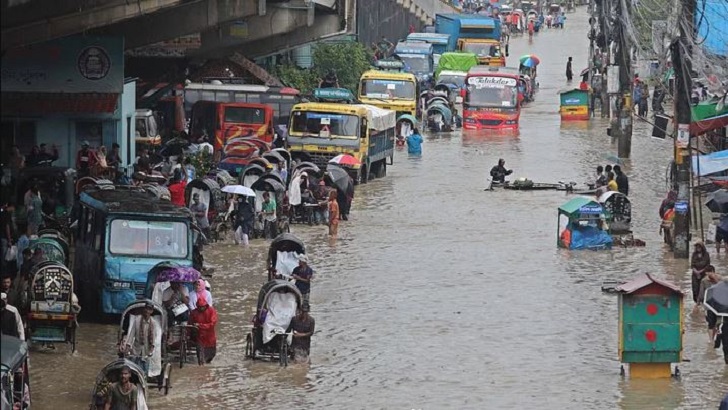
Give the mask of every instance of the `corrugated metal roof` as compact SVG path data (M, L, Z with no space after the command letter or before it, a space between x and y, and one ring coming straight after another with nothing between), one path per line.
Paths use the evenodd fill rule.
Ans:
M677 285L666 281L655 278L648 273L641 275L631 281L622 284L616 287L616 291L621 293L630 294L651 284L655 283L663 286L683 296L683 293Z

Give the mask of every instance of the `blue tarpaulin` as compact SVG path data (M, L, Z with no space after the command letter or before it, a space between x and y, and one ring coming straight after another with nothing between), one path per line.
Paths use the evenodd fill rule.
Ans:
M694 174L700 176L704 176L728 170L728 150L724 150L705 155L697 155L693 156L692 165Z
M585 227L581 227L572 230L571 238L570 249L574 250L587 249L608 249L612 247L613 241L612 237L608 233L593 226L587 226Z
M703 45L708 51L717 55L728 56L728 41L726 41L728 34L728 1L724 0L698 0L696 5L695 22L697 28L699 40L704 41Z

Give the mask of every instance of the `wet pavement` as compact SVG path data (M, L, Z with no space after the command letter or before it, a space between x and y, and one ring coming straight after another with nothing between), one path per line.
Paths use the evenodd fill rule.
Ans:
M557 207L569 198L561 191L484 191L486 174L499 158L505 158L515 177L527 177L538 182L591 181L604 153L616 153L616 146L605 133L606 121L598 119L586 124L560 125L557 90L565 85L566 57L573 56L576 73L586 66L588 49L586 8L569 15L565 29L538 33L531 44L524 38L512 38L510 62L515 65L520 54L534 53L541 57L538 100L523 110L519 136L476 132L426 137L423 158L411 158L399 151L387 177L357 188L350 221L341 223L338 240L328 240L325 227L293 225L293 232L305 241L316 275L312 290L312 313L318 325L312 344L312 365L281 368L275 363L244 361L244 347L259 288L264 284L267 243L256 241L247 249L223 243L208 248L206 259L216 267L212 290L220 316L218 354L211 366L173 369L173 387L168 397L151 390L149 400L151 409L209 408L484 409L538 408L551 409L715 409L728 388L728 370L720 353L709 345L702 314L692 314L693 301L686 302L685 362L680 364L682 380L639 381L620 378L617 354L617 297L600 291L603 280L625 280L645 271L678 283L686 292L691 288L687 260L673 260L660 241L657 209L665 193L665 170L672 152L668 143L649 139L649 125L636 123L631 160L623 167L630 178L635 236L646 241L647 247L598 252L557 250ZM34 409L87 408L96 372L115 357L116 326L82 323L77 354L71 357L61 345L57 351L31 353ZM722 273L728 257L723 254L713 261Z

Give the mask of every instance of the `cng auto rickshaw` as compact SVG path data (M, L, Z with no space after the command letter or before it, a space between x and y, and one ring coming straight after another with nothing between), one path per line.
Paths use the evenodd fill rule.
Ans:
M589 89L572 88L574 89L566 89L559 91L560 99L560 115L562 121L587 121L590 119L589 104L589 95L592 90Z
M558 208L557 241L557 247L572 250L585 249L598 250L611 248L613 241L611 236L608 232L608 227L606 223L606 214L602 204L588 197L579 196L572 199Z

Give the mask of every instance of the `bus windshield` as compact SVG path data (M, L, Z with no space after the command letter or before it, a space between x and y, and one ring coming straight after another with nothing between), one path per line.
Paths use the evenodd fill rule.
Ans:
M399 80L394 80L377 79L373 80L362 80L361 95L368 98L389 99L398 99L415 100L415 85L413 81Z
M265 124L265 112L261 108L228 106L224 108L224 122L229 123L259 124Z
M292 115L293 116L291 133L302 133L306 136L315 136L327 138L332 137L340 137L357 138L359 133L359 117L352 115L322 112L294 111Z
M188 226L182 222L116 219L111 222L109 250L112 254L152 257L186 258L188 253Z
M517 82L515 78L499 77L487 77L482 76L478 77L469 77L467 80L467 89L468 91L466 100L464 104L475 107L508 108L515 108L517 105L517 99L518 93L517 86Z

